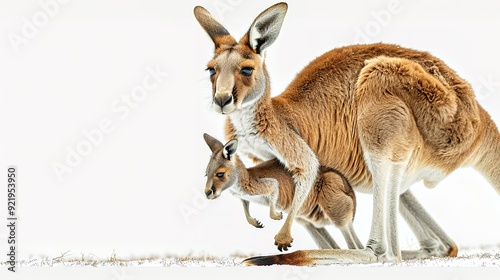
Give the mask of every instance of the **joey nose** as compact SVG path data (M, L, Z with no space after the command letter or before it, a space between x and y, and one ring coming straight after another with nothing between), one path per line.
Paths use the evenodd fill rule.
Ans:
M211 194L212 195L213 194L213 190L211 189L207 190L205 193L207 198L209 198Z
M214 98L214 102L222 108L232 102L233 97L231 96L233 95L225 95L227 96L220 97L216 97Z

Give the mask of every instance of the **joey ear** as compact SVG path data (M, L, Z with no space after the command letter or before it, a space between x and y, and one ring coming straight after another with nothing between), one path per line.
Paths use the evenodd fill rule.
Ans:
M205 141L211 150L213 152L217 150L219 150L223 148L223 144L220 141L206 133L204 133L203 136Z
M285 16L287 11L288 5L283 2L274 5L270 7L257 16L250 28L247 34L249 46L259 55L263 50L269 46L275 41L278 36Z
M215 45L216 49L223 44L227 44L231 45L236 44L235 40L230 34L219 22L215 20L209 12L204 8L200 6L196 6L194 9L194 13L195 17L201 26L211 38Z
M232 139L225 144L223 150L223 155L227 160L231 160L231 157L236 153L238 142L236 139Z

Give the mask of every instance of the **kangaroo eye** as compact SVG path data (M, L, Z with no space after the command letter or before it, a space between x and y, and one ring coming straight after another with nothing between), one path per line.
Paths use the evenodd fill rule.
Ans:
M216 73L215 69L213 68L209 68L205 69L210 72L209 73L210 77L214 76Z
M223 177L225 173L223 172L219 172L215 174L217 176L215 177L222 178Z
M240 72L242 75L247 76L251 76L253 72L254 69L249 67L245 67L241 69Z

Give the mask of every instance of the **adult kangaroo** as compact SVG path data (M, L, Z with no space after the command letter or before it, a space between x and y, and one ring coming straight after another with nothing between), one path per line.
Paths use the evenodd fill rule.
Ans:
M244 263L251 265L287 264L302 265L328 263L390 261L438 256L456 256L458 251L456 245L421 206L409 189L412 184L422 179L427 186L434 186L457 168L465 166L475 167L500 193L500 134L487 112L478 104L470 86L442 61L428 53L386 44L356 45L334 49L316 58L300 72L282 94L271 98L269 75L265 67L263 52L277 39L287 10L287 3L278 3L263 11L254 21L245 35L238 41L202 7L195 7L194 12L196 18L215 44L214 56L207 66L212 84L213 109L227 116L225 134L227 139L239 139L239 152L259 161L277 158L293 175L295 194L286 220L274 240L280 250L288 248L293 240L290 232L294 218L311 189L321 166L335 169L344 175L356 191L373 192L373 213L371 230L365 249L355 250L328 249L324 250L304 250L286 254L248 258ZM400 251L397 224L398 209L418 239L421 249L413 251Z

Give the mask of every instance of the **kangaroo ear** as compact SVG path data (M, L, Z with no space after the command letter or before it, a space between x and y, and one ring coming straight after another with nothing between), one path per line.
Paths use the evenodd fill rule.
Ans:
M238 142L236 139L234 139L229 141L224 145L223 154L224 158L228 159L226 160L231 160L231 157L236 153Z
M287 11L288 5L283 2L274 5L270 7L257 16L257 17L252 24L247 34L248 38L249 46L259 55L263 50L269 46L275 41L278 36L285 16Z
M203 136L205 141L211 150L213 152L214 152L223 148L223 144L220 141L206 133L204 133Z
M216 50L220 45L225 44L232 45L237 44L235 40L230 34L220 23L216 21L206 9L200 6L196 6L194 9L194 13L195 17L201 26L207 33L215 44Z

